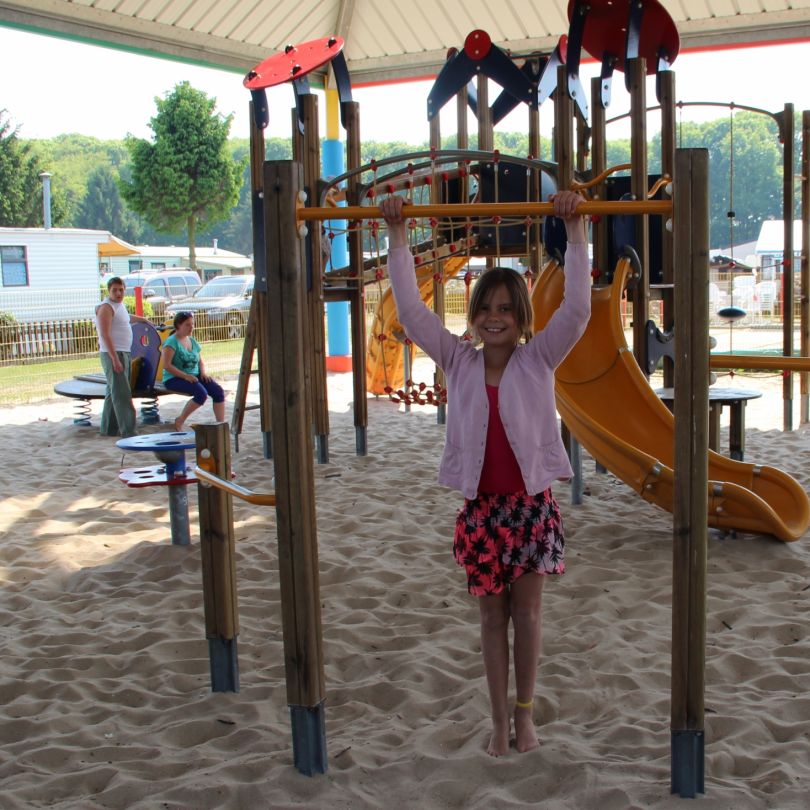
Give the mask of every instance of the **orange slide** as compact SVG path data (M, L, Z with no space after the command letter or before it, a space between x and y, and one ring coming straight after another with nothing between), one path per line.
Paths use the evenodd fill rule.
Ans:
M366 386L368 392L378 395L385 394L385 385L397 390L404 385L404 368L403 343L394 336L404 332L398 318L392 291L388 287L379 302L372 327L369 333L366 365L367 377ZM430 307L433 302L433 283L434 266L432 262L427 262L416 267L417 282L423 301ZM467 255L452 257L444 261L444 279L455 277L470 259ZM377 338L381 333L387 337L382 342Z
M592 316L586 332L556 372L556 395L558 412L575 437L597 461L650 502L672 512L674 485L674 418L649 385L625 341L620 314L621 295L630 269L629 260L620 260L611 287L592 291ZM800 484L789 475L775 468L736 461L709 450L708 526L771 535L786 542L801 538L810 523L810 499ZM543 327L561 301L563 290L563 271L552 261L544 269L532 292L536 331Z

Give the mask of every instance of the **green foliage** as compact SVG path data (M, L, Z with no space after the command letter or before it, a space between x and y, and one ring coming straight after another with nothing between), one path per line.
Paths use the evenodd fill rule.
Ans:
M215 113L216 100L182 82L163 98L156 98L157 112L149 124L155 136L152 142L128 136L126 142L132 161L130 182L121 181L121 193L132 208L159 230L175 230L185 225L188 231L191 265L196 268L194 251L197 223L215 223L226 219L237 202L244 166L234 161L228 152L227 142L232 116L223 117Z
M42 184L38 176L43 168L30 142L21 141L18 136L18 127L13 127L6 110L0 110L0 226L13 227L43 227ZM52 188L51 212L53 225L64 225L65 215L64 196Z
M134 296L125 296L123 302L127 311L131 314L136 314L136 301ZM153 306L151 302L145 300L142 301L143 311L143 317L147 318L151 318L155 315Z
M150 224L115 193L111 179L133 187L137 167L125 143L101 140L73 134L46 140L22 141L4 113L0 113L0 225L38 226L42 224L42 195L38 172L45 168L52 173L53 220L56 225L104 228L133 243L180 244L189 240L189 221L178 215L170 227L164 219ZM708 148L710 160L711 246L724 247L757 238L763 219L782 218L782 149L775 124L769 117L737 110L734 115L734 146L733 173L730 158L730 116L700 124L685 121L678 126L678 145ZM195 150L208 135L216 135L220 148L199 149L211 185L217 188L223 178L233 185L233 194L220 209L220 218L202 217L191 225L199 241L217 238L221 247L248 254L253 253L248 139L226 139L230 121L213 114L214 101L198 94L199 107L190 107L215 122L211 127L199 127L194 139L184 123L185 101L174 117L179 122L186 155ZM362 163L428 149L428 143L412 144L401 142L365 142L362 146ZM495 147L506 155L527 156L529 140L524 132L495 132ZM265 153L268 160L291 159L289 138L267 138ZM607 146L608 166L630 161L630 141L610 140ZM649 173L660 173L660 135L655 135L648 146ZM146 183L146 196L158 204L169 198ZM232 170L211 177L212 168L227 158ZM549 159L552 154L550 142L544 139L539 157ZM190 189L193 180L169 173L178 184ZM405 165L406 160L380 169L380 176ZM455 148L455 134L443 138L443 148ZM170 101L159 100L158 118ZM733 208L735 215L732 228L727 212ZM140 142L156 150L157 130L154 143ZM477 148L477 138L471 136L471 148ZM363 182L372 180L371 172L364 174Z
M715 247L723 247L755 240L758 236L763 221L767 219L782 219L782 171L783 151L779 141L777 125L770 117L755 113L742 111L734 113L733 126L733 154L732 149L732 125L728 116L701 124L685 122L679 126L676 145L686 148L707 148L709 159L710 244ZM660 153L660 135L656 135L651 144L653 153ZM731 210L735 213L733 218L727 216Z
M129 242L136 242L142 229L137 217L125 204L120 194L117 176L108 165L100 165L92 169L87 179L86 191L78 206L75 219L75 227L110 231L113 234Z
M52 191L54 198L59 200L64 209L64 225L71 227L96 227L77 224L77 217L81 203L86 194L88 181L94 170L100 166L108 166L116 175L120 168L128 159L128 154L123 143L115 141L102 141L89 136L77 134L62 134L52 139L31 141L32 150L41 164L53 174Z

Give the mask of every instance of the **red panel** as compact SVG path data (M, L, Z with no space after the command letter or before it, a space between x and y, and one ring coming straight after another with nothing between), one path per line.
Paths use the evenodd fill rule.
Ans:
M344 48L344 38L332 36L310 41L297 46L288 45L283 52L279 52L269 57L251 70L242 82L248 90L259 90L301 78L317 68L329 62Z

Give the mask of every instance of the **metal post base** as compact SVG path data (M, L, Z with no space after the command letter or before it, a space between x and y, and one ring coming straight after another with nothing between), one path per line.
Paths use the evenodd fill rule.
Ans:
M272 434L269 432L262 432L263 442L263 448L264 458L269 459L273 459L272 444Z
M672 730L671 735L671 793L677 793L683 798L694 798L697 793L705 793L704 784L705 732L698 730L690 730L676 731Z
M211 688L213 692L239 692L240 687L239 680L237 645L237 639L208 638L211 679Z
M300 773L309 776L326 773L327 764L324 704L322 700L317 706L310 707L290 705L293 745L294 762L295 766Z
M172 544L185 546L190 544L190 530L188 504L188 487L181 485L169 486L169 507Z
M367 456L367 431L365 427L356 427L356 456Z
M328 436L323 434L316 434L316 440L317 462L319 464L327 464L329 461Z
M574 474L571 483L571 503L575 505L582 504L583 490L582 459L581 446L575 438L571 435L569 451L570 461Z

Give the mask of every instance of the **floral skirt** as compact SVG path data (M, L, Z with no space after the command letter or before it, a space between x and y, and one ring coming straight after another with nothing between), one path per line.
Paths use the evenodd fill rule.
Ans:
M561 574L565 572L563 523L558 505L549 488L533 497L524 492L508 494L492 494L480 493L475 499L467 499L457 515L453 548L455 560L467 571L469 593L476 596L498 594L524 573Z

